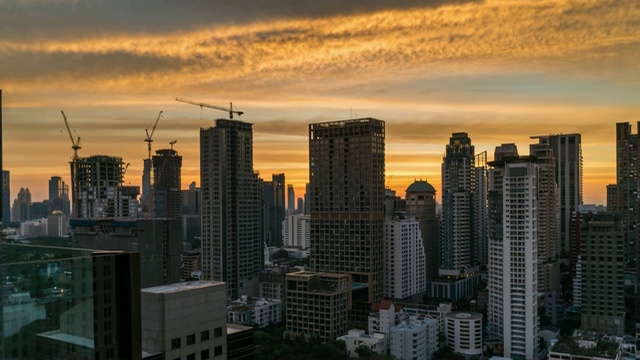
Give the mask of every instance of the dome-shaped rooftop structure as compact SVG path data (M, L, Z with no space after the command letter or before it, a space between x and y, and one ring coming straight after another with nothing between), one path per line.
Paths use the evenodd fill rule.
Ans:
M421 192L434 193L434 195L436 191L435 189L432 185L427 182L423 180L417 180L409 186L406 190L407 193L413 192L414 193Z

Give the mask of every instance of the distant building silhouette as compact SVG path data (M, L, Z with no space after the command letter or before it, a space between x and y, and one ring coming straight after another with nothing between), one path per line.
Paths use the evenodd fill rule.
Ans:
M10 196L11 198L10 191L10 172L6 170L2 170L2 204L1 202L2 209L2 226L6 227L11 220L11 207Z
M25 222L23 221L31 220L31 194L28 188L21 188L13 204L12 213L12 221Z
M436 191L434 187L426 181L422 180L417 180L406 189L406 207L408 216L416 218L419 223L424 250L426 257L426 266L425 275L427 281L433 281L438 277L439 261L439 253L438 220L436 216Z
M296 201L295 192L294 188L292 184L287 184L287 211L291 212L295 212L295 207Z

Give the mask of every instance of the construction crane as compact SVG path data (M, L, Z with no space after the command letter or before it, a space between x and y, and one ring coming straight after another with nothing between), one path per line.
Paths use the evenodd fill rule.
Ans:
M72 142L72 148L74 151L74 158L73 156L74 161L78 159L78 150L81 149L80 144L80 137L78 136L77 140L74 141L74 139L72 133L68 124L67 118L64 112L61 110L62 115L64 119L65 124L69 134L71 142Z
M144 141L148 143L148 159L151 159L151 144L153 140L152 138L159 120L162 115L163 111L161 110L159 113L152 130L151 134L149 134L148 129L149 128L145 129L145 130L147 137Z
M176 100L177 101L186 103L199 106L201 107L201 109L204 107L215 109L228 112L229 114L230 119L233 119L233 115L234 113L238 115L239 116L244 115L242 111L233 110L233 106L231 102L229 108L226 108L210 104L194 101L182 98L177 97Z
M171 150L173 150L173 145L177 143L177 140L172 141L170 142Z

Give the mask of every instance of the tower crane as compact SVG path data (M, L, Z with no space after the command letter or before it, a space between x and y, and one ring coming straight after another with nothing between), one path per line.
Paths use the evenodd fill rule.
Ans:
M149 134L148 129L149 128L145 129L145 130L147 137L144 141L148 143L148 159L151 159L151 144L154 140L152 138L159 120L162 115L163 111L161 110L159 113L152 130L151 134Z
M68 124L67 118L63 111L61 109L61 113L64 119L65 124L69 134L71 142L72 142L72 148L74 151L74 158L73 156L74 161L77 160L78 156L78 150L81 149L80 144L80 136L78 136L77 140L74 141L70 128Z
M210 104L195 101L177 97L176 100L177 101L186 103L199 106L202 108L205 107L219 110L228 112L229 114L230 119L233 119L233 115L234 113L238 115L239 116L244 115L242 111L233 110L233 106L231 102L229 108L226 108Z

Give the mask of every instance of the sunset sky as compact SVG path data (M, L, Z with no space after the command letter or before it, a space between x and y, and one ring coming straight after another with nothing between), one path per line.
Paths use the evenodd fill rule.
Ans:
M615 122L637 122L640 118L640 5L639 1L575 0L395 1L206 0L156 1L0 0L0 87L3 91L4 169L11 171L11 203L21 187L29 187L35 202L47 198L47 180L56 174L69 183L69 163L73 150L59 110L64 110L72 129L82 138L80 156L99 154L118 156L130 164L124 182L139 186L146 154L145 129L151 128L160 110L164 111L154 136L154 149L167 148L170 141L177 140L175 148L183 157L182 184L185 189L192 180L199 184L199 128L211 126L226 113L174 101L177 96L226 107L230 101L245 114L238 119L254 124L254 168L265 180L282 171L301 197L308 178L308 123L370 116L386 121L386 182L402 196L414 179L427 179L440 192L440 168L445 146L452 132L468 132L477 152L487 151L491 160L496 145L515 141L521 154L528 154L529 136L556 133L581 133L584 164L584 202L605 204L605 185L615 182Z

